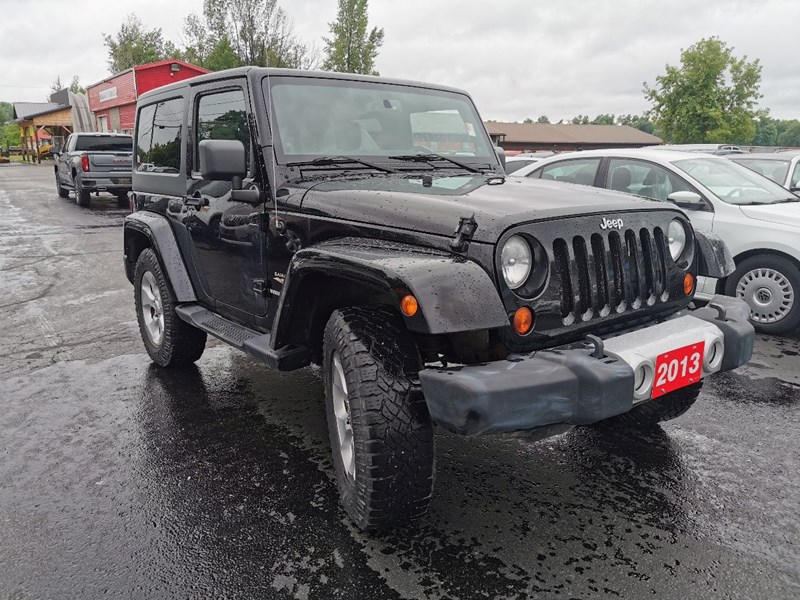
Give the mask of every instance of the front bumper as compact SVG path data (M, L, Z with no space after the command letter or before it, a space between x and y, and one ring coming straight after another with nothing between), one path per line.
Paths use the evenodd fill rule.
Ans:
M634 370L643 364L652 367L658 354L701 340L705 342L707 354L703 366L703 376L733 369L749 361L753 352L754 330L749 321L749 308L742 300L716 295L706 307L678 314L664 322L604 340L602 357L596 359L593 349L556 349L524 355L511 355L507 359L479 365L422 370L419 376L431 417L441 426L456 433L467 435L528 430L555 424L580 425L592 423L629 411L636 403L649 401L651 389L635 391Z

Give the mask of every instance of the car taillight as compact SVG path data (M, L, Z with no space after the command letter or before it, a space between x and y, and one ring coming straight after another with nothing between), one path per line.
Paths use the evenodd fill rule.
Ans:
M89 159L88 155L82 155L81 158L81 169L84 173L89 171Z

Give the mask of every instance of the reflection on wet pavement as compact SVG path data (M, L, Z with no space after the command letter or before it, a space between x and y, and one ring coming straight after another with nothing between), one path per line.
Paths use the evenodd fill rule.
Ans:
M536 444L509 437L462 438L437 433L437 481L430 513L417 527L370 536L353 530L339 506L328 451L319 377L312 369L290 374L270 372L233 350L210 348L197 367L169 373L150 365L144 355L123 356L91 364L73 360L3 382L7 406L0 420L7 457L0 466L2 518L7 532L0 540L0 563L7 566L0 593L27 593L33 596L96 596L107 591L119 595L353 597L528 597L532 594L630 597L704 589L733 597L777 597L797 589L795 498L796 457L785 466L783 497L746 490L742 481L761 482L760 469L775 477L774 453L787 447L773 441L753 466L754 449L715 432L715 422L741 406L726 393L749 397L744 406L783 411L796 427L799 391L783 384L776 406L759 401L758 387L769 389L767 382L739 377L709 385L692 418L640 433L581 429ZM771 517L761 519L765 501Z

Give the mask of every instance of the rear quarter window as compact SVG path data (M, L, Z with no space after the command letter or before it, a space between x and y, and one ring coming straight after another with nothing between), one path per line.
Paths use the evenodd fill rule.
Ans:
M176 98L143 107L139 111L137 126L137 155L136 159L137 171L158 173L175 174L180 173L182 130L184 103L184 98Z

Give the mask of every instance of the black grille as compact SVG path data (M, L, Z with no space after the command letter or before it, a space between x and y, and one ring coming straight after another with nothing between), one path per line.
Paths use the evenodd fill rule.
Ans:
M657 227L651 230L644 228L638 230L611 231L606 235L595 233L588 240L583 236L576 236L570 239L556 238L553 242L553 253L556 271L561 279L561 295L560 302L561 316L565 325L634 310L668 300L667 285L666 245L662 229Z

